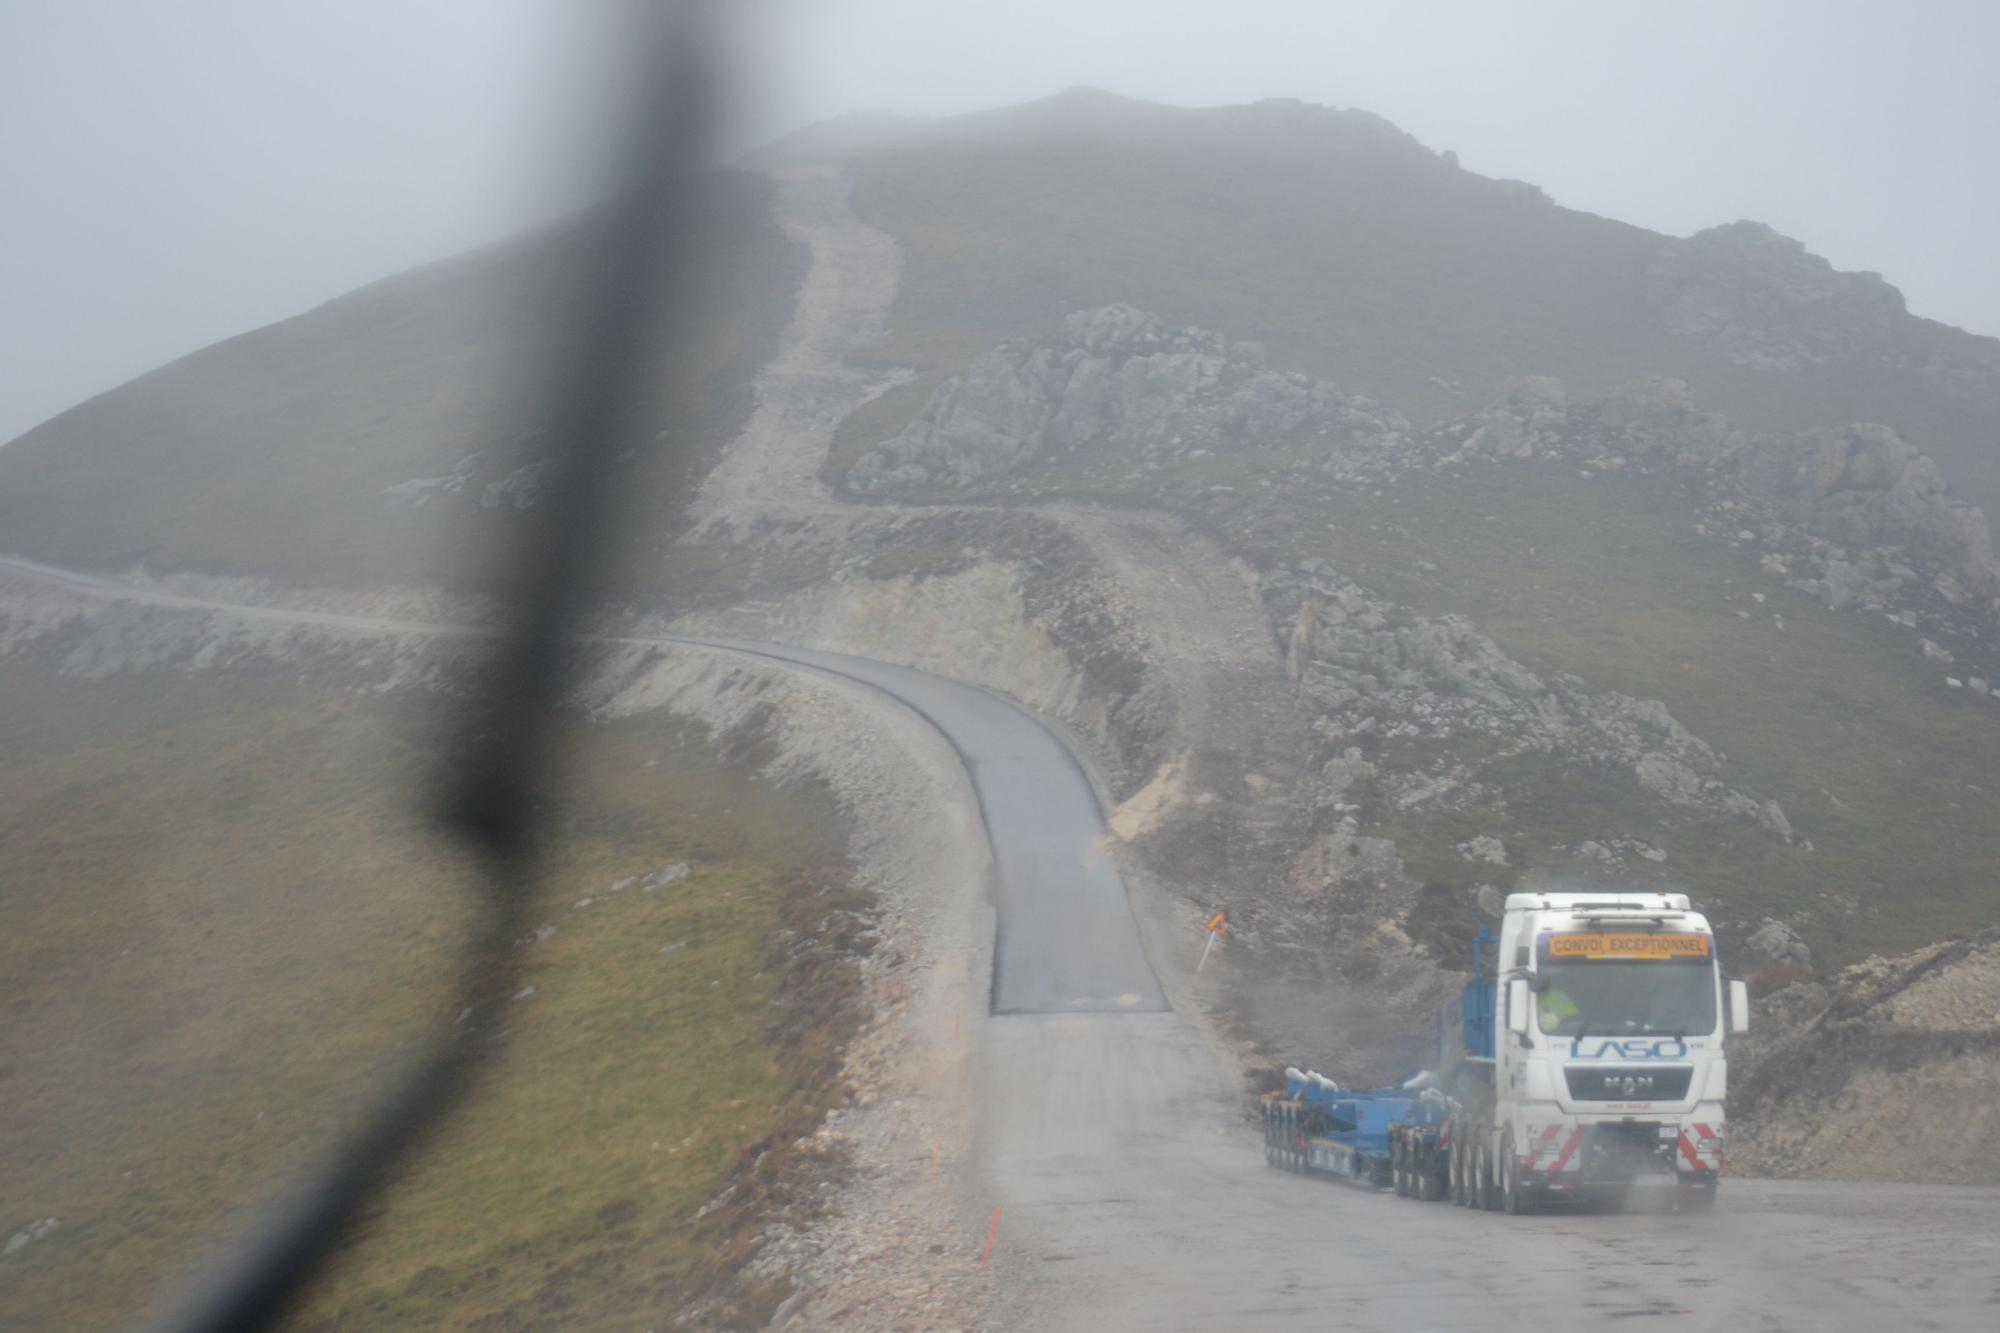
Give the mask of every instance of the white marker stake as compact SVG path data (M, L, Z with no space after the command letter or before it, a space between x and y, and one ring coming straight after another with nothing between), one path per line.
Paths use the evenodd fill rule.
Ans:
M1199 976L1201 970L1208 966L1208 952L1216 946L1216 938L1230 928L1230 919L1217 912L1208 922L1208 943L1202 946L1202 960L1194 966L1194 973Z

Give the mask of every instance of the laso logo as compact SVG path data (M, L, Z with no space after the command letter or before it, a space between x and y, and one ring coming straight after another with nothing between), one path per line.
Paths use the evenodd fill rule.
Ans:
M1677 1037L1620 1039L1576 1037L1572 1043L1572 1057L1583 1059L1615 1058L1633 1060L1677 1059L1684 1056L1688 1049L1684 1041ZM1587 1041L1596 1041L1595 1047L1586 1048Z

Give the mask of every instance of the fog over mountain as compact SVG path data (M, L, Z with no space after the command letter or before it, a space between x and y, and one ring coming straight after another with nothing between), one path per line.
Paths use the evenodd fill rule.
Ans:
M1567 205L1677 235L1746 217L1769 223L1844 269L1880 271L1905 292L1914 312L1980 332L2000 332L2000 269L1980 229L1993 210L2000 116L1979 66L2000 39L2000 12L1969 0L1908 10L1799 2L1398 6L1304 3L921 4L916 0L843 0L822 5L739 5L747 98L733 136L742 145L860 107L935 116L1030 100L1085 82L1168 104L1219 105L1279 96L1374 110L1483 174L1531 180ZM572 206L587 145L588 31L577 6L549 0L446 0L417 8L307 0L274 8L196 0L167 9L13 5L0 18L0 165L17 188L0 226L8 300L0 316L0 441L74 403L206 343L295 313L382 275L494 240Z

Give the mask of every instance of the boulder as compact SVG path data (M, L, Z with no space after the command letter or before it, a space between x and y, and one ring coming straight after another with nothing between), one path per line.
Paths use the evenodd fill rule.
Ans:
M1487 835L1478 835L1466 842L1458 844L1456 849L1464 859L1474 862L1503 866L1509 864L1505 846L1501 839Z
M1795 964L1809 968L1812 963L1811 951L1804 941L1789 925L1767 917L1764 924L1746 939L1746 947L1753 953L1769 961Z

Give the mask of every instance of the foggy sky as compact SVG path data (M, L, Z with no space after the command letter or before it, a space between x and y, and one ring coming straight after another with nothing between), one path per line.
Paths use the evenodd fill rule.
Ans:
M1474 171L1535 182L1561 203L1678 235L1744 216L1768 222L1844 268L1878 270L1905 292L1913 312L2000 335L2000 259L1989 237L2000 194L2000 110L1987 69L2000 43L2000 6L1973 0L1916 4L1823 0L1353 4L1300 0L731 0L751 22L758 96L733 131L740 143L857 108L940 115L1029 100L1082 83L1165 103L1212 106L1280 95L1377 111ZM0 6L0 441L95 393L202 345L300 311L371 279L505 235L571 207L580 189L591 83L573 0L66 0Z

